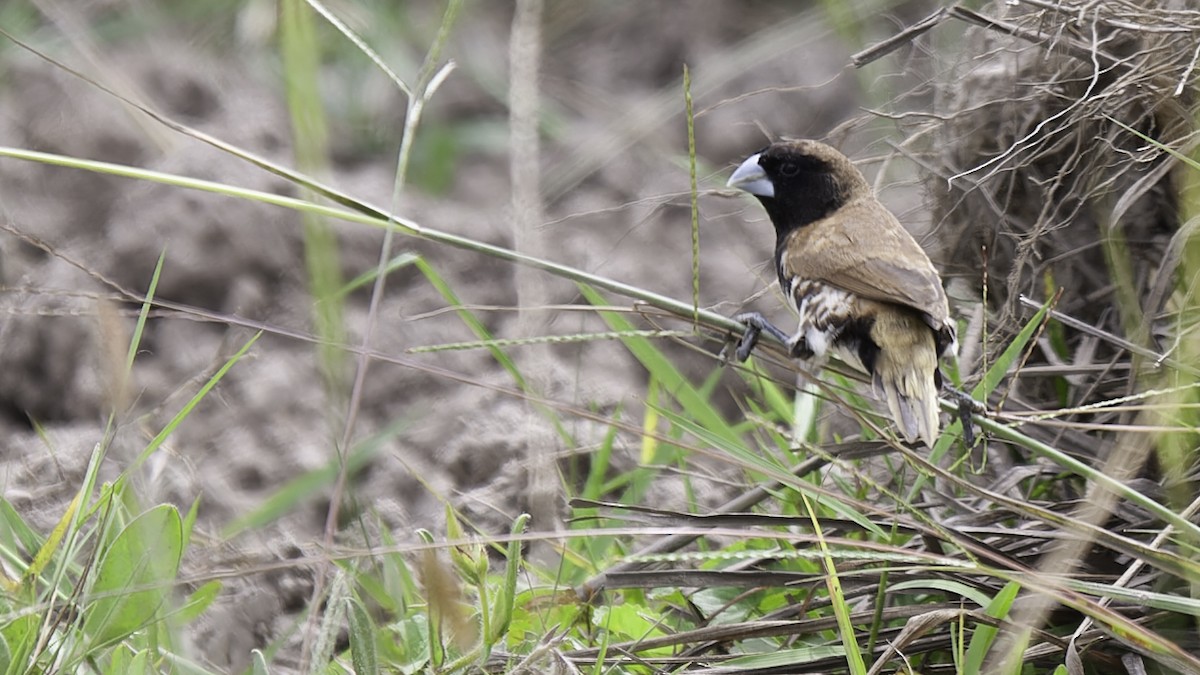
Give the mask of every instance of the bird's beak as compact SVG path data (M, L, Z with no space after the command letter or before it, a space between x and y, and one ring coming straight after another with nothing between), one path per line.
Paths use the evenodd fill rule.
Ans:
M774 197L774 187L759 163L761 152L751 156L741 163L733 173L728 181L726 186L739 188L758 197Z

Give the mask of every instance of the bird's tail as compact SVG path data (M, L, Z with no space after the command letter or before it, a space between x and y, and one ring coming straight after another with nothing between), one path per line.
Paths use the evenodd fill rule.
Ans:
M872 375L875 390L885 398L890 413L906 440L912 443L918 436L931 448L939 432L938 388L936 380L938 361L934 337L928 327L918 318L895 312L880 312L870 334L879 348Z

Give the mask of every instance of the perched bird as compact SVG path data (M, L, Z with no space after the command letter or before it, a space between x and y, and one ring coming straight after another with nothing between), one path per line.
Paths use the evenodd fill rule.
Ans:
M749 192L761 202L776 230L775 264L781 288L799 316L798 330L790 337L756 312L735 317L748 326L735 352L739 361L746 360L763 330L784 342L795 359L814 359L819 368L829 352L870 375L876 392L882 395L904 438L911 443L919 437L931 447L939 431L938 391L941 385L939 358L957 351L956 333L941 280L930 259L892 213L877 200L865 178L846 156L829 146L812 140L785 140L774 143L740 163L727 184Z

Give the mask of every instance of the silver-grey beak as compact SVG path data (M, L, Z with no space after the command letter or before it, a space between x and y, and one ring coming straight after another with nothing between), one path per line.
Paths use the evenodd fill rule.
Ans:
M741 163L733 173L727 183L727 187L734 187L739 188L751 194L761 197L774 197L774 186L759 163L761 153L756 153Z

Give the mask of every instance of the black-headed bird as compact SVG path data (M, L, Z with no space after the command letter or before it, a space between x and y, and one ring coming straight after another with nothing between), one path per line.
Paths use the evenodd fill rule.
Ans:
M810 140L782 140L748 157L734 172L727 183L758 197L776 230L775 264L781 289L799 316L799 327L789 336L756 312L735 317L748 326L735 352L739 361L746 360L763 330L785 343L794 358L811 360L818 369L831 352L848 364L868 374L904 438L911 443L919 437L931 447L939 432L938 393L942 382L938 359L957 351L956 332L939 274L922 248L875 196L861 172L842 154L828 145Z

